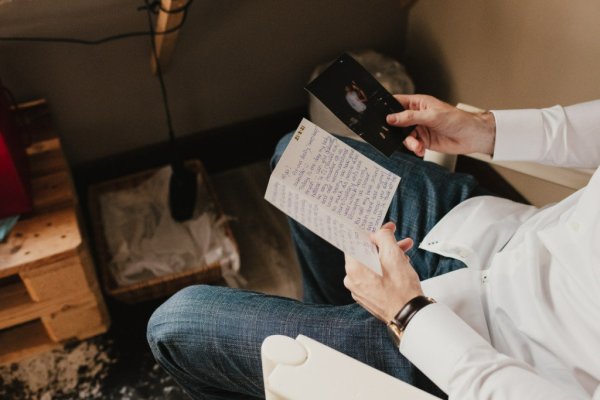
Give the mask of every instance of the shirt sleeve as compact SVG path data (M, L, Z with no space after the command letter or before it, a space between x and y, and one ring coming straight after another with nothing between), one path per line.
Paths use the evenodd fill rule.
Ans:
M541 377L527 364L498 352L445 305L441 303L435 303L424 308L413 317L404 334L400 347L401 353L453 399L486 399L495 400L522 399L541 400L586 399L579 393L566 393L564 389Z
M496 138L494 152L494 160L505 161L533 161L546 164L566 167L595 168L600 165L600 100L597 100L565 107L557 106L541 109L508 110L492 111L496 120Z

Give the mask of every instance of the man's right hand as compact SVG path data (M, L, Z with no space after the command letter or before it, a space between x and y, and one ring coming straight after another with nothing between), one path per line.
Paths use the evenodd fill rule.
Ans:
M406 110L401 113L387 115L387 123L392 126L405 127L416 125L415 129L404 141L405 146L419 156L423 156L426 149L452 154L467 154L477 152L492 155L495 141L495 120L492 112L471 113L460 110L449 104L427 95L394 95Z

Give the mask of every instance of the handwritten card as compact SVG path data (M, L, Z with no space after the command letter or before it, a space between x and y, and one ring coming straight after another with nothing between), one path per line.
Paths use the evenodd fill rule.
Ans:
M265 195L265 199L294 219L337 248L351 256L381 275L381 268L376 247L369 239L369 234L376 231L382 224L388 208L400 181L399 177L380 166L359 152L307 120L303 119L271 175Z

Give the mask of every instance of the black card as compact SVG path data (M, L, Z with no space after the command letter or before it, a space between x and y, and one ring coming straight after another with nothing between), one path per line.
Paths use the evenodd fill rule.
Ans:
M401 128L388 125L385 118L389 114L404 111L402 105L361 65L353 58L347 54L343 54L321 74L306 86L307 90L315 96L344 123L353 131L388 157L402 145L403 141L414 127Z

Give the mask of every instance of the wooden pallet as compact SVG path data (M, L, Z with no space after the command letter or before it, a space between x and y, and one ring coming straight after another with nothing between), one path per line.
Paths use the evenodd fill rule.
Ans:
M106 331L109 325L109 317L100 292L93 263L82 232L78 209L78 205L69 170L57 138L37 141L27 149L31 170L34 210L20 220L0 246L0 363L11 362L30 355L53 348L66 340L87 338Z

